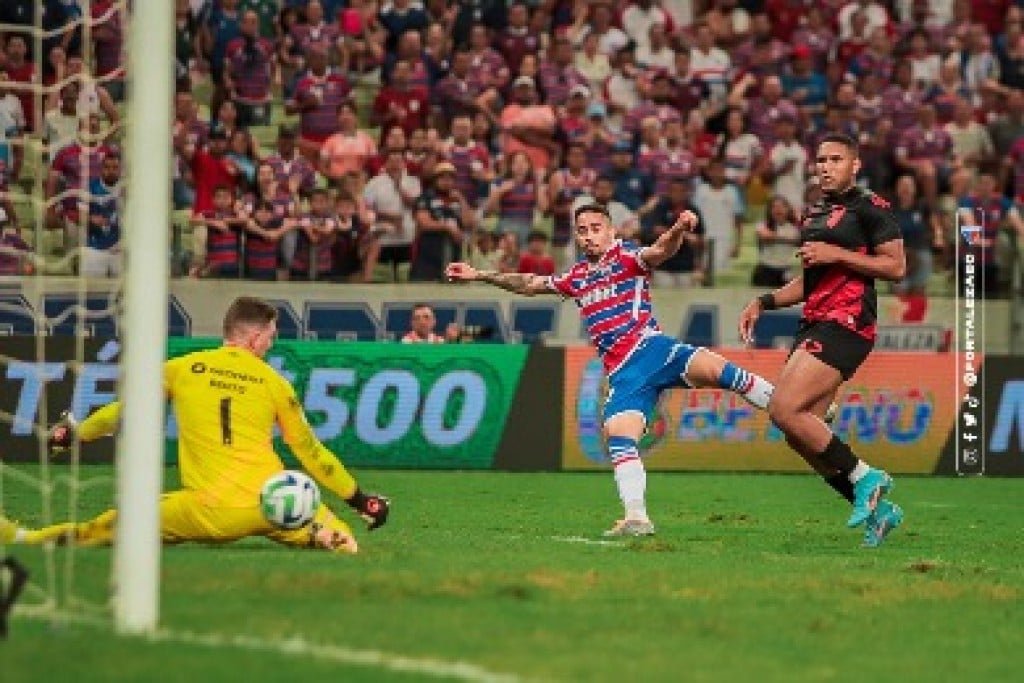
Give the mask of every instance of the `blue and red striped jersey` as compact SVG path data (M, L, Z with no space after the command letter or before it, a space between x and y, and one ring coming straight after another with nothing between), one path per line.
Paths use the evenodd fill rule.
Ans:
M653 314L651 297L649 268L642 258L640 246L617 240L596 264L581 260L563 274L549 277L548 287L567 298L572 298L577 305L592 341L602 359L606 372L610 374L620 367L645 337L662 332Z

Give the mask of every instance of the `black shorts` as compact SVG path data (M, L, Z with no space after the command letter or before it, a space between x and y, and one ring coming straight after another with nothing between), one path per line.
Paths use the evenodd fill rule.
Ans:
M381 247L379 258L379 262L384 263L391 263L395 264L402 263L409 263L411 260L411 245L407 244L397 244L395 245L386 245Z
M801 320L790 353L802 349L841 373L843 380L848 380L865 360L873 348L874 342L839 324L831 321L813 321Z

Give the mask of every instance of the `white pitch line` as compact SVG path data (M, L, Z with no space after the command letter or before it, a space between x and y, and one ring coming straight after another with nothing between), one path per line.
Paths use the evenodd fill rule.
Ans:
M609 547L624 547L623 543L616 541L593 539L580 536L551 536L550 540L567 543L571 543Z
M353 648L326 643L313 643L301 637L274 639L256 636L207 633L161 628L154 633L140 636L141 641L162 642L212 648L233 648L345 664L351 664L431 677L453 679L475 683L524 683L517 675L494 672L468 662L414 657L375 650ZM107 629L112 625L105 620L77 615L51 612L47 614L16 608L15 615L29 619L65 621Z

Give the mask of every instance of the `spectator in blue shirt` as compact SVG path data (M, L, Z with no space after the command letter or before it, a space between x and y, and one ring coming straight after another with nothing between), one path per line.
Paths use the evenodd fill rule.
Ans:
M80 274L87 277L118 277L121 271L120 227L122 198L121 173L121 158L112 152L103 158L99 176L92 179L89 184L89 197L87 235L81 258Z
M429 23L427 16L421 5L412 5L411 0L394 0L383 7L378 20L388 33L385 45L386 52L390 54L395 51L400 36L408 30L424 31Z
M829 95L828 81L823 74L813 69L813 51L807 45L798 45L793 48L790 70L781 79L785 96L797 105L806 119L814 122L815 125L820 125Z
M605 173L614 180L615 188L613 199L623 204L630 210L642 217L651 211L657 204L657 197L654 191L654 182L649 175L637 169L634 164L634 157L631 143L625 140L619 140L613 147L610 166Z

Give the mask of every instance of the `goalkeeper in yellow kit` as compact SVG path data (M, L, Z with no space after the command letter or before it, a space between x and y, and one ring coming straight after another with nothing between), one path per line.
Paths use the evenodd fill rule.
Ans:
M224 344L218 349L195 352L164 363L164 388L173 402L179 426L179 467L183 489L164 494L161 500L161 532L164 543L195 542L222 543L259 535L287 545L356 553L358 546L349 526L322 503L310 525L296 530L282 530L268 524L259 507L259 494L265 479L285 468L272 447L272 428L278 423L286 443L307 471L325 488L340 496L366 520L371 530L386 522L390 503L384 496L364 494L339 460L314 435L291 385L262 359L276 338L276 309L254 297L240 297L233 302L224 318ZM109 510L82 524L63 523L36 530L18 528L0 516L0 543L38 544L53 541L72 541L83 545L109 544L113 539L116 510ZM51 431L51 446L57 449L67 448L75 436L86 442L114 433L121 408L116 402L106 405L77 426L68 415Z

